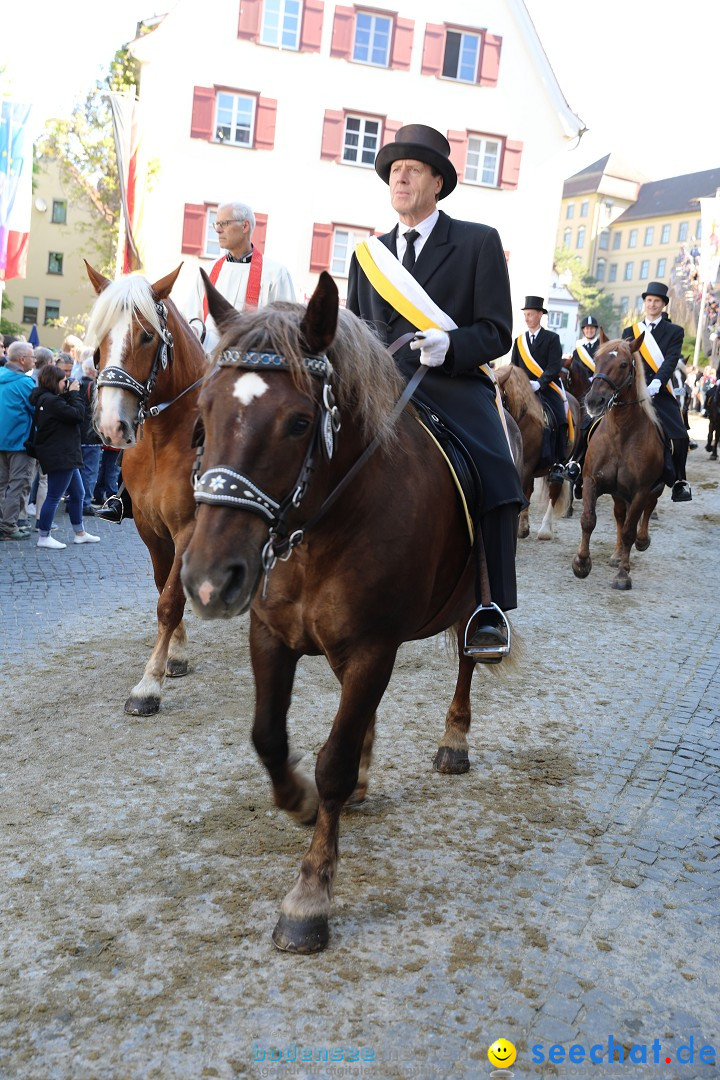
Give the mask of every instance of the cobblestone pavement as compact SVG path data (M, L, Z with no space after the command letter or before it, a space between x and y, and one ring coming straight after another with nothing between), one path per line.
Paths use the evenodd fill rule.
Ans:
M471 771L464 777L440 777L428 768L452 686L452 668L437 641L405 646L383 703L368 802L345 816L329 950L309 959L275 953L269 941L280 900L295 876L308 835L272 810L267 785L247 738L252 709L244 624L189 624L194 672L170 686L158 717L132 722L122 715L122 699L139 675L153 641L154 593L147 555L132 526L94 523L103 543L54 553L26 541L0 544L0 632L4 710L0 775L1 879L0 1076L10 1078L265 1076L468 1077L492 1076L486 1048L501 1036L517 1045L517 1062L494 1076L707 1078L718 1074L703 1046L720 1047L720 614L714 582L720 520L720 466L709 463L700 448L689 461L694 503L676 508L663 499L648 553L633 555L633 593L610 590L611 506L603 500L588 581L575 581L569 565L580 535L577 517L560 522L555 542L520 544L519 666L505 675L476 675ZM321 657L300 668L293 703L294 740L310 755L322 745L337 692ZM609 1065L608 1042L636 1058Z

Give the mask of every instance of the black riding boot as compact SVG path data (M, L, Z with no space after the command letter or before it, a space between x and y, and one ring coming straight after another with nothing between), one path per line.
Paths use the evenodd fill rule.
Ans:
M688 440L674 440L672 456L676 479L672 489L671 500L675 502L692 501L692 493L691 488L686 479L686 463L689 446Z

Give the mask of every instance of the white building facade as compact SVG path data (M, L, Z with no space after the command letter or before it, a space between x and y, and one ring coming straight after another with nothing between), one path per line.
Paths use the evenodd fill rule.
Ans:
M416 0L399 9L382 0L369 6L340 6L318 0L205 0L201 17L195 0L181 0L156 28L130 45L140 65L139 93L147 154L158 170L145 199L142 240L147 276L157 278L185 260L174 294L178 302L192 290L199 265L207 270L220 253L212 226L218 205L238 199L251 205L259 221L254 240L269 256L288 266L300 301L311 293L321 269L329 269L345 296L350 255L358 239L390 229L396 222L387 187L373 171L375 153L405 123L425 123L447 134L460 183L441 208L455 218L484 222L498 228L508 259L516 320L525 294L549 291L558 208L568 164L566 154L583 125L565 102L522 0L490 0L478 10L464 0Z

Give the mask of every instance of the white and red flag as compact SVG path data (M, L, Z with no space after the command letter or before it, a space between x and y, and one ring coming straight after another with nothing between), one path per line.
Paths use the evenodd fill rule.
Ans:
M27 253L31 218L33 149L32 136L30 124L32 106L2 98L0 116L0 281L26 277Z
M116 92L108 94L112 112L113 130L124 223L124 233L122 253L122 270L124 274L143 269L144 262L141 244L142 223L145 183L145 169L142 157L140 113L140 105L132 91L122 93Z

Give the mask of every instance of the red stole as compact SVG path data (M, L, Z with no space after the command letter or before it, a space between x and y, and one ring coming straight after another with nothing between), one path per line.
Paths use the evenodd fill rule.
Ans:
M253 247L250 266L244 309L256 309L259 302L261 283L263 256L258 247ZM228 259L224 255L212 267L209 277L212 284L216 285L221 269ZM207 323L208 309L207 295L203 299L203 321Z

